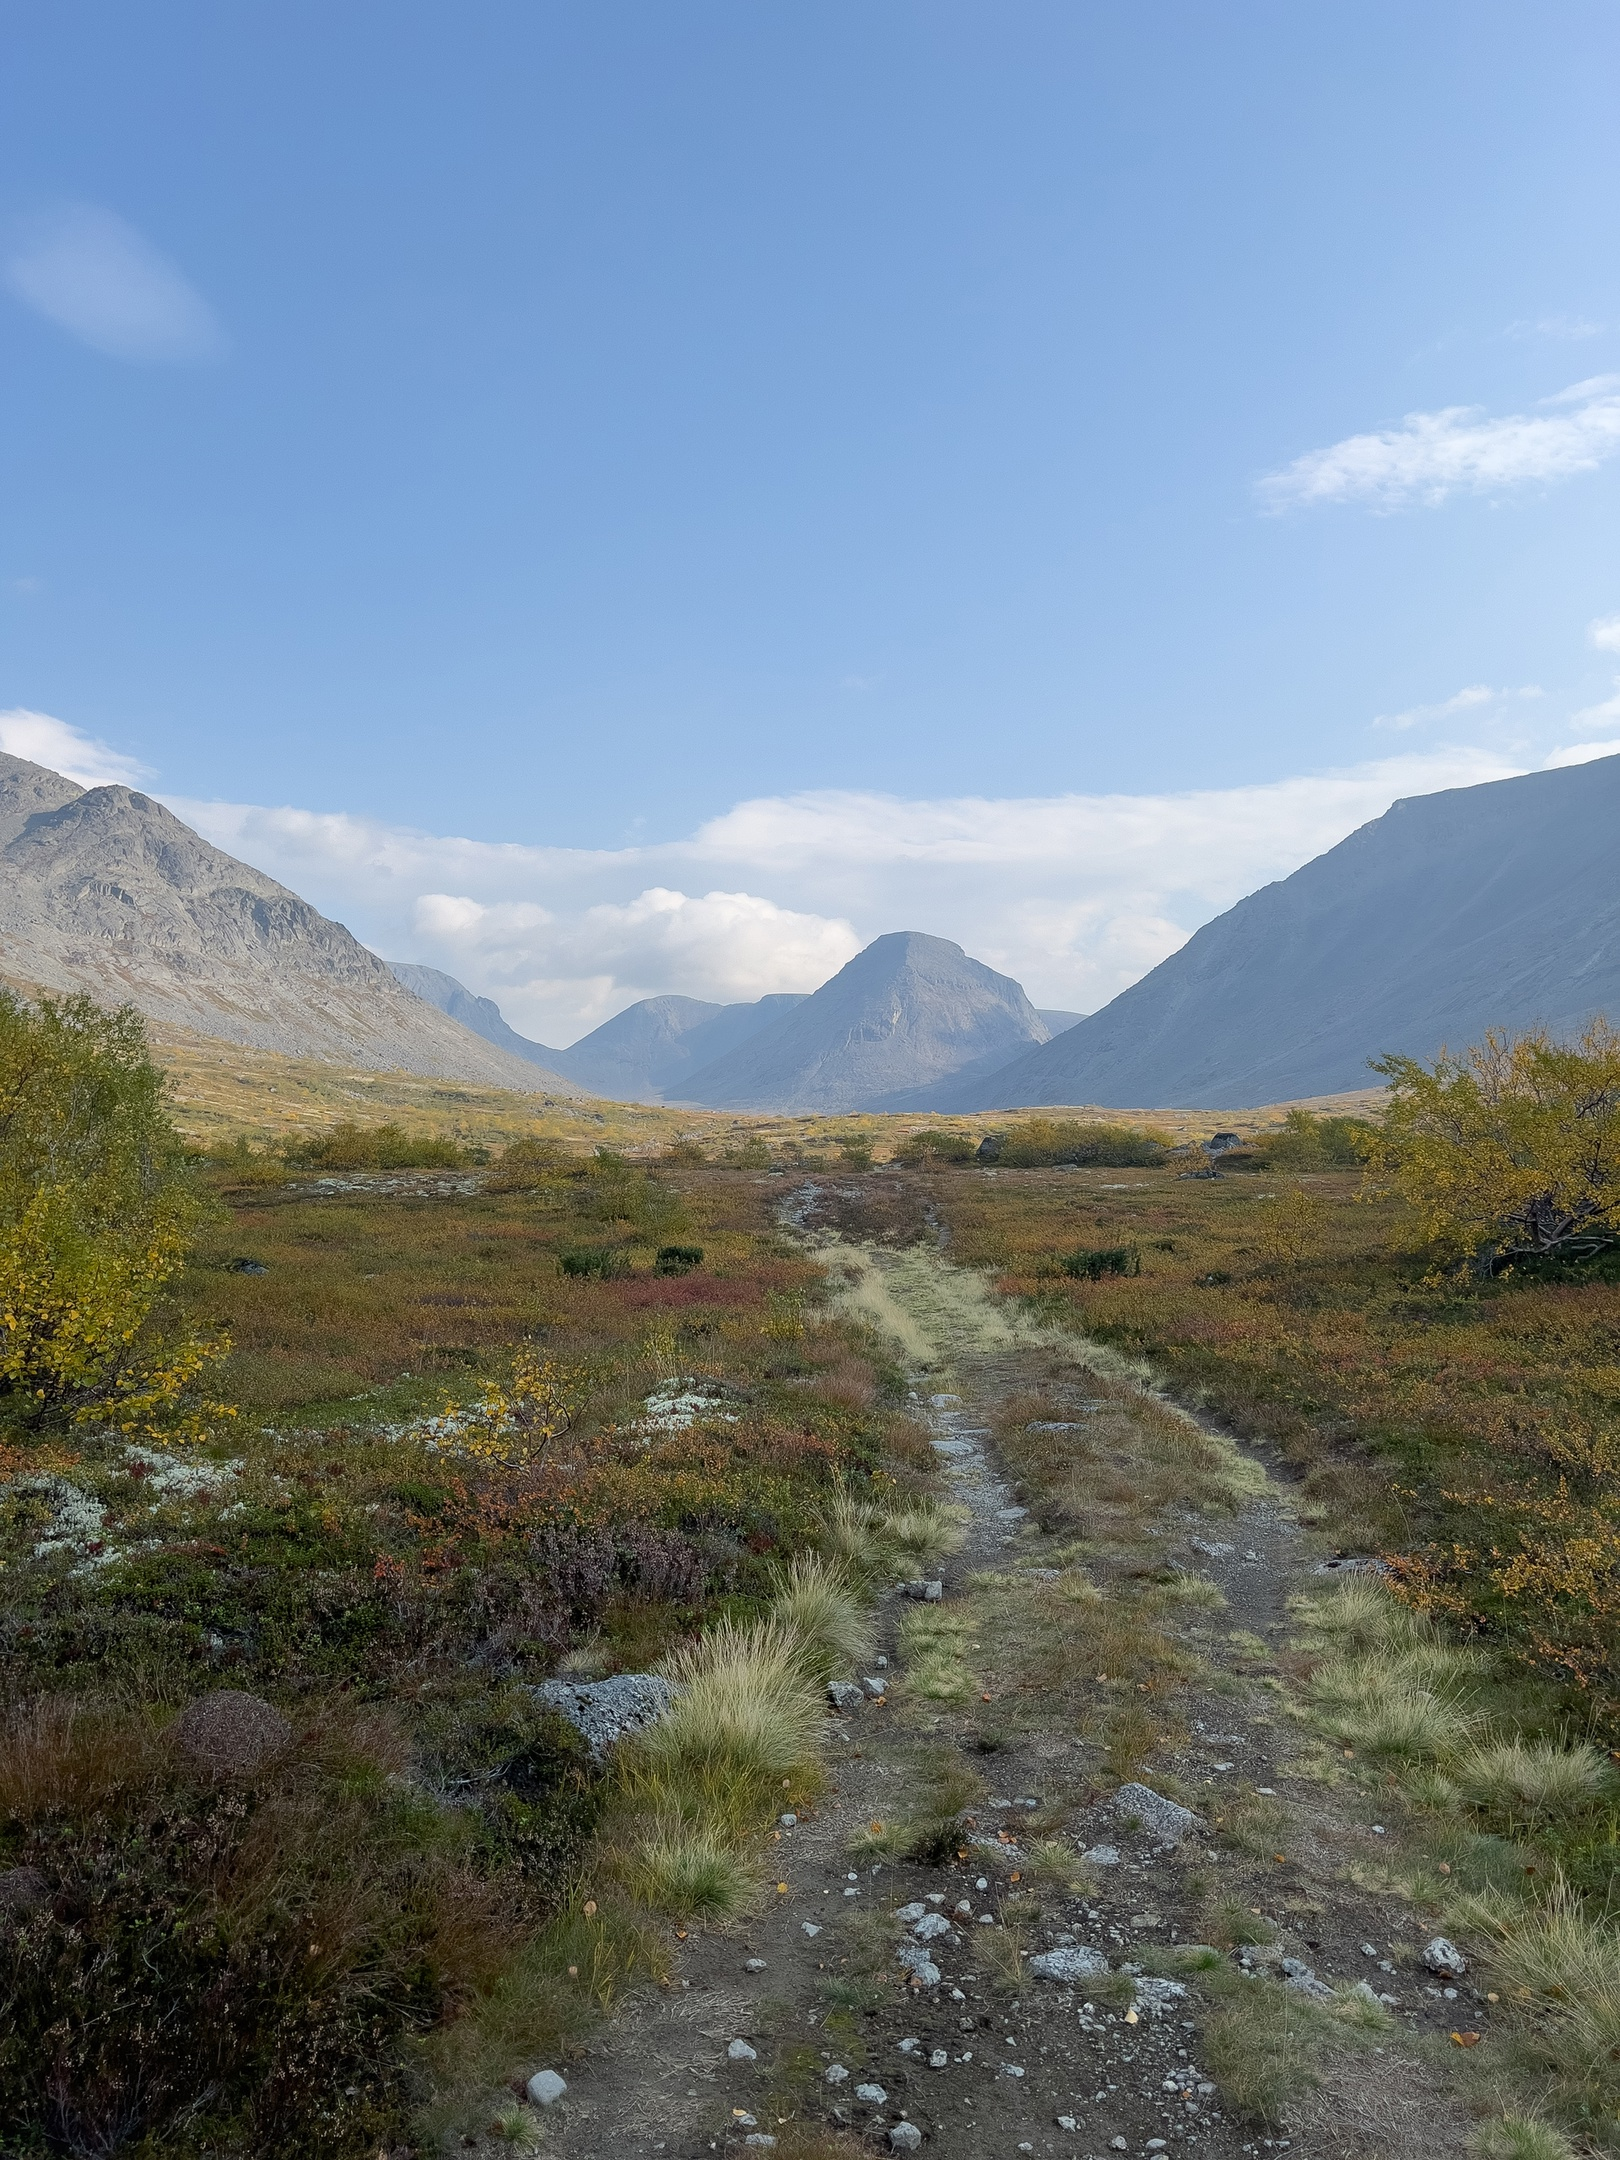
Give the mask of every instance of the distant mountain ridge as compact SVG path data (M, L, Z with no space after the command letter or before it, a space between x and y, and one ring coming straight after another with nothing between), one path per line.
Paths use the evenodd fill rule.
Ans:
M1049 1043L954 1091L937 1106L959 1110L1066 1104L1230 1109L1368 1086L1368 1059L1392 1051L1424 1058L1478 1040L1489 1027L1575 1032L1601 1010L1620 1023L1620 756L1405 800L1290 876L1243 899L1111 1003Z
M272 879L216 849L150 797L122 785L86 789L44 767L0 753L0 974L26 990L86 991L104 1003L127 1002L166 1025L268 1050L537 1092L577 1095L574 1085L495 1047L412 994L349 932Z
M1017 983L976 961L951 941L916 932L895 932L875 939L828 982L739 1045L687 1076L682 1098L700 1107L809 1114L907 1107L909 1095L987 1059L1015 1056L1020 1046L1047 1042L1050 1032Z

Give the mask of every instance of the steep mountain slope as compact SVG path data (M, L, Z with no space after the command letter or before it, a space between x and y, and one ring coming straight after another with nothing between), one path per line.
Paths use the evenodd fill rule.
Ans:
M692 1071L728 1053L802 1000L799 995L775 994L753 1001L721 1005L677 995L665 995L638 1001L559 1054L556 1067L592 1093L614 1100L656 1102L683 1095L686 1078Z
M1020 1044L1042 1044L1049 1032L1018 984L971 959L954 943L912 931L877 938L820 989L738 1047L687 1077L681 1089L683 1098L707 1107L810 1113L907 1106L903 1098L987 1057L1015 1055Z
M1620 756L1577 766L1406 800L1288 878L1244 899L1107 1007L939 1107L963 1109L1052 1104L1233 1108L1366 1086L1368 1058L1390 1051L1428 1057L1444 1043L1458 1049L1492 1027L1576 1029L1600 1010L1620 1022Z
M120 785L87 790L25 760L0 755L0 974L26 988L87 991L105 1002L127 1001L165 1025L285 1053L535 1091L576 1094L569 1084L483 1040L406 990L375 955L285 887L214 848L148 796Z
M408 990L486 1040L530 1062L557 1070L556 1061L563 1053L526 1038L510 1027L494 1000L473 993L451 975L421 964L390 962L390 971Z

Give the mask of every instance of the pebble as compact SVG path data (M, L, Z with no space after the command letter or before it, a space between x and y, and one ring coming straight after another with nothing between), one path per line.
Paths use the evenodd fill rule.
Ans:
M802 1931L809 1937L816 1937L821 1931L820 1925L809 1921L801 1922Z
M745 1962L745 1970L752 1973L764 1972L767 1968L766 1960L754 1956Z
M1422 1954L1425 1966L1433 1973L1450 1978L1459 1978L1465 1975L1468 1969L1467 1961L1455 1944L1443 1936L1436 1936L1426 1945Z
M751 2062L757 2060L757 2051L745 2040L736 2037L729 2044L727 2051L729 2060L740 2062Z
M836 2086L848 2080L849 2072L845 2066L835 2063L828 2068L824 2075L824 2081L830 2085Z
M893 2151L911 2153L917 2151L922 2142L922 2135L917 2126L903 2119L889 2130L889 2143Z
M526 2089L530 2101L538 2107L549 2107L565 2096L568 2088L565 2080L553 2070L543 2068L528 2079Z
M883 1678L875 1676L866 1676L861 1683L867 1696L874 1700L883 1698L886 1694L886 1682Z
M867 2082L854 2087L854 2098L869 2104L880 2105L886 2103L888 2095L885 2088L875 2083Z
M911 1925L927 1916L929 1909L928 1905L921 1901L913 1901L897 1910L895 1917L907 1925Z
M789 1828L796 1826L798 1818L795 1812L785 1812L779 1818L779 1822L782 1827Z
M847 1711L863 1704L867 1699L864 1691L857 1683L850 1681L833 1681L828 1683L827 1694L830 1703L836 1710Z
M1081 1856L1084 1861L1095 1866L1110 1867L1117 1866L1120 1862L1120 1854L1116 1847L1106 1844L1098 1844L1084 1851Z
M935 2049L930 2053L929 2062L930 2069L938 2070L944 2069L948 2064L948 2052L943 2049Z
M942 1579L920 1579L901 1583L900 1588L903 1596L914 1601L937 1602L943 1600L944 1586Z
M1003 2062L998 2065L998 2075L1019 2079L1023 2078L1026 2074L1025 2069L1021 2066L1007 2062Z
M917 1922L913 1930L915 1937L922 1942L950 1936L952 1932L950 1921L941 1913L930 1912Z
M1078 2119L1069 2115L1060 2115L1055 2118L1056 2126L1066 2131L1071 2132L1077 2131L1079 2126Z

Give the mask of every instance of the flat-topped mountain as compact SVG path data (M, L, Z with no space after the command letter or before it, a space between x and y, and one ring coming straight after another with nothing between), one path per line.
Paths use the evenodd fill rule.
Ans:
M104 1003L130 1002L156 1022L252 1046L374 1069L396 1069L535 1092L580 1093L572 1084L489 1043L415 996L343 926L326 918L285 887L210 845L152 798L122 785L84 789L54 771L0 754L0 975L20 986L59 993L83 989Z
M1599 1011L1620 1022L1620 756L1403 801L1294 874L1244 899L1102 1010L937 1107L965 1109L1061 1104L1238 1108L1368 1086L1368 1059L1391 1052L1428 1058L1444 1044L1458 1050L1493 1028L1576 1031Z
M908 1097L972 1066L979 1069L1048 1040L1050 1031L1017 983L968 957L957 944L920 933L899 931L876 939L824 985L736 1047L687 1077L680 1097L703 1107L809 1113L910 1107Z

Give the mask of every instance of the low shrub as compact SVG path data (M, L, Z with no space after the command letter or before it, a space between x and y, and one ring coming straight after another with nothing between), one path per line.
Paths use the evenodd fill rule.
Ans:
M1009 1128L1001 1142L998 1161L1002 1167L1055 1167L1063 1165L1110 1167L1158 1167L1167 1160L1167 1151L1160 1141L1139 1129L1101 1122L1032 1119Z
M558 1263L562 1274L569 1277L606 1280L619 1280L628 1277L631 1271L629 1254L623 1248L596 1246L566 1249L560 1253Z
M286 1159L294 1167L332 1172L393 1170L411 1168L456 1168L485 1159L483 1152L464 1149L451 1140L429 1134L408 1134L392 1121L368 1128L345 1120L321 1135L287 1144Z
M677 1276L687 1274L702 1264L705 1250L699 1246L670 1244L660 1247L656 1253L654 1273L659 1276Z
M1107 1276L1135 1276L1141 1273L1141 1258L1139 1248L1132 1246L1106 1248L1079 1248L1062 1257L1060 1264L1063 1274L1072 1278L1098 1281Z
M946 1164L964 1164L975 1160L979 1142L971 1135L963 1132L926 1128L907 1135L895 1149L893 1159L906 1165Z

